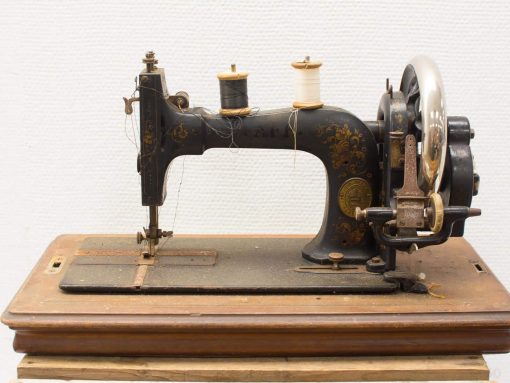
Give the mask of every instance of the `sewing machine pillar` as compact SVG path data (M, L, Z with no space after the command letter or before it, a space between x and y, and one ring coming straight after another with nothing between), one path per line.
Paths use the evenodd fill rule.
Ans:
M178 126L169 126L175 121L168 113L169 105L164 70L157 68L150 72L143 71L139 76L140 108L140 152L138 156L137 168L141 178L142 200L142 206L162 206L166 196L166 177L168 165L173 158L183 154L203 154L200 142L194 141L184 147L178 144L181 131Z

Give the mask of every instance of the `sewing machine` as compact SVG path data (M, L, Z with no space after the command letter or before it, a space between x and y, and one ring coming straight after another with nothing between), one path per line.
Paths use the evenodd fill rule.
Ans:
M405 68L399 90L394 90L387 80L375 121L364 121L344 109L324 106L317 88L320 63L306 58L291 64L297 72L297 92L292 107L260 112L248 105L247 72L238 72L236 66L219 74L221 106L218 115L199 107L191 107L187 92L168 93L164 70L158 67L154 53L148 52L137 82L137 94L125 99L125 113L133 113L133 102L140 102L140 152L136 163L141 182L141 203L149 209L149 226L136 235L65 235L57 238L49 247L1 319L17 332L14 344L16 351L39 354L92 355L120 355L235 356L457 354L510 351L510 295L462 236L466 219L481 213L470 206L479 184L469 145L474 135L467 118L446 115L443 85L436 65L424 56L415 59ZM183 155L200 155L210 148L232 147L301 150L319 157L327 173L327 198L322 226L316 235L178 235L161 228L157 210L165 203L167 171L172 160Z
M202 108L190 107L187 93L181 91L172 96L167 89L164 69L157 67L155 55L151 52L144 57L145 67L138 77L138 96L125 100L126 113L131 114L133 101L140 101L140 150L137 167L141 178L142 205L149 207L150 221L148 228L137 234L138 243L144 245L142 264L150 263L148 276L140 284L124 278L113 283L118 265L109 265L105 256L104 277L99 279L97 267L76 261L60 284L65 291L114 291L230 293L241 292L297 293L392 292L399 287L407 291L426 293L428 287L415 275L399 272L395 250L410 252L443 243L450 237L462 237L466 218L481 214L479 209L470 208L472 196L478 191L478 176L474 171L469 143L474 134L466 117L447 117L442 80L436 65L427 57L417 57L405 69L399 91L389 85L381 98L376 121L363 121L344 109L323 106L321 102L294 102L294 108L252 112L247 103L247 73L237 71L235 66L219 75L222 103L220 114L213 114ZM317 156L326 168L328 188L323 223L317 235L299 250L293 246L276 240L256 254L249 250L259 245L254 241L226 240L213 246L209 241L187 243L177 239L166 240L167 247L157 249L161 239L173 234L159 227L158 208L165 202L167 172L171 162L181 155L199 155L212 148L229 148L233 143L240 148L256 148L302 150ZM303 72L321 66L307 58L292 65ZM249 265L253 279L240 278ZM125 265L138 262L130 258Z

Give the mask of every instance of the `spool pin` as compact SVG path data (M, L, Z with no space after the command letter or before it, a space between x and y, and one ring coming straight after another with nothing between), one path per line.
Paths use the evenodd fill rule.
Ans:
M320 108L324 105L322 101L320 101L320 76L319 69L322 64L320 61L310 61L310 57L307 55L303 61L296 61L290 64L296 69L295 90L295 100L293 103L293 107L297 109L316 109Z
M220 92L221 106L219 113L224 116L244 116L251 113L251 109L248 104L247 83L248 72L243 71L238 72L235 64L231 64L231 71L222 72L217 75L220 83Z

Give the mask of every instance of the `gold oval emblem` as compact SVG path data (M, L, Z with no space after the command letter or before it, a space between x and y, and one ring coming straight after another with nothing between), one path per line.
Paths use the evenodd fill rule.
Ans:
M364 209L372 205L372 193L370 184L364 179L355 177L357 178L351 178L345 181L340 188L338 194L338 203L341 210L347 216L354 218L355 216L355 211L356 207Z

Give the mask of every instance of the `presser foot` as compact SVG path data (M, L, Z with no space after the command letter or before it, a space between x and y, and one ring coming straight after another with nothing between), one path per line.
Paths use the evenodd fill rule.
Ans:
M159 242L160 239L164 237L173 237L173 231L164 231L159 228L159 217L158 206L152 204L149 208L149 228L143 228L143 232L138 232L136 238L138 244L144 243L146 247L142 253L144 258L151 258L156 255Z
M145 229L144 227L145 235L141 232L137 232L137 244L144 244L144 249L142 252L142 256L145 258L151 258L156 256L158 249L159 239L164 237L168 238L173 236L173 231L163 231L158 228L156 232L157 238L150 238L150 229Z

